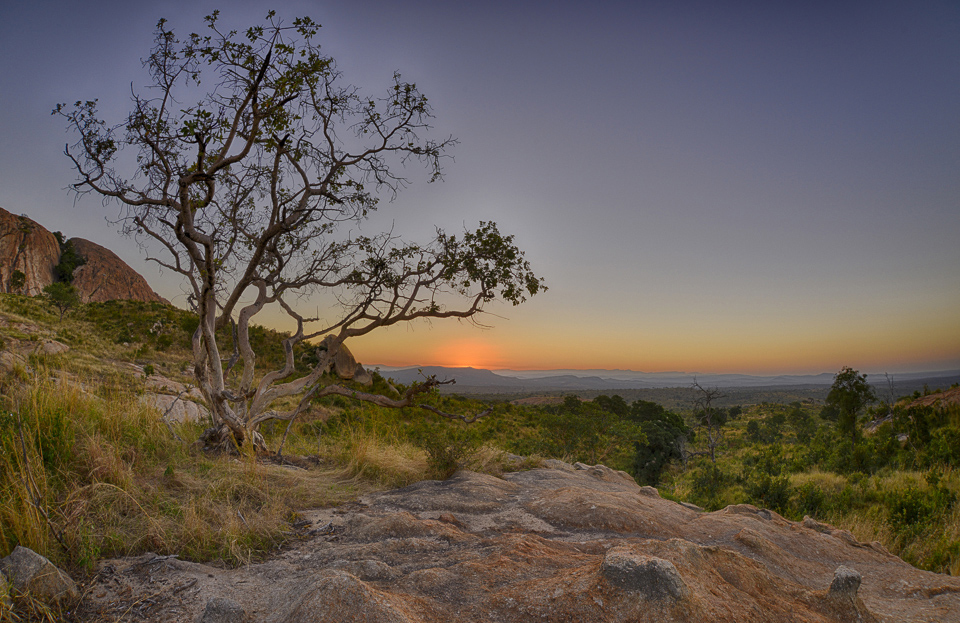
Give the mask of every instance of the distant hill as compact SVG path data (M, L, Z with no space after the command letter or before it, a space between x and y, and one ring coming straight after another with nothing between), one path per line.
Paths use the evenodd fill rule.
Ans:
M648 373L623 370L552 370L530 371L496 370L434 366L399 368L379 366L381 374L406 385L433 375L442 380L455 379L455 386L444 386L445 391L461 393L520 393L554 391L607 391L690 387L695 379L704 387L716 387L728 389L825 388L832 385L834 373L824 373L813 375L780 375L764 376L737 374L697 374L677 372ZM926 385L944 387L960 381L960 370L891 374L895 392L909 393ZM867 379L884 395L889 389L884 375L870 374Z

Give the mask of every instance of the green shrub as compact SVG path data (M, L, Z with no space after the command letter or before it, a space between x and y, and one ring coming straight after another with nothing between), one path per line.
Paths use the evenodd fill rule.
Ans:
M26 275L21 271L15 269L11 275L9 285L9 292L22 295L26 280Z
M931 436L930 442L920 455L923 466L941 465L955 467L960 467L960 429L949 427L935 431Z
M70 284L73 282L75 269L85 264L87 260L76 252L71 241L62 242L62 235L58 239L61 251L59 263L54 268L54 276L56 281L65 284Z
M791 491L788 478L784 476L770 476L766 474L761 474L756 476L746 484L745 489L751 500L755 505L772 509L782 514L786 514L789 504Z
M438 432L426 438L423 442L423 447L427 455L427 465L431 476L436 479L442 480L451 476L465 465L466 461L477 451L480 446L481 441L473 429L468 429L465 425L445 427Z
M718 510L722 505L722 490L730 481L729 476L718 466L711 462L704 461L692 470L691 489L693 502L709 510Z
M888 499L888 518L894 529L900 532L908 530L915 531L938 511L936 502L923 491L916 487L911 487L902 491L892 492Z
M796 518L808 515L815 518L822 516L826 502L826 497L821 487L812 482L807 482L800 486L796 491L797 496L794 505Z

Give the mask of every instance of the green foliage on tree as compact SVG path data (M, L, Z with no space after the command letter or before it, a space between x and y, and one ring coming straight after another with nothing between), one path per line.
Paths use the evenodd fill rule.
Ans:
M54 268L54 278L59 282L69 284L73 282L75 269L86 263L86 259L78 254L70 240L64 241L63 236L60 232L55 232L61 251L59 262Z
M26 279L26 275L21 271L16 269L11 273L9 289L11 293L22 294Z
M791 403L791 409L786 416L787 421L794 430L798 442L804 444L809 443L816 431L817 425L810 413L798 402Z
M847 437L853 445L856 445L860 432L858 417L870 403L876 400L875 392L866 380L866 376L849 367L845 367L836 374L832 385L827 397L822 415L826 419L835 419L837 423L837 428L841 435Z
M654 486L659 484L662 474L671 461L682 460L690 429L681 416L665 409L662 405L650 401L638 400L631 405L626 417L639 425L645 439L635 442L632 473L640 484Z
M480 221L478 228L454 235L437 229L427 243L407 242L387 230L357 235L374 211L408 184L407 165L422 164L430 181L441 179L454 137L432 137L432 109L418 87L397 74L378 93L368 94L346 82L334 59L324 53L319 42L320 26L307 16L284 21L271 10L263 22L241 30L223 26L218 11L206 17L204 32L178 36L164 19L158 22L153 46L144 63L151 79L145 90L133 94L131 111L118 122L102 120L95 98L55 107L79 139L65 150L77 174L76 192L93 192L123 205L123 230L154 247L150 259L181 276L196 311L198 329L192 338L193 371L217 428L204 438L225 448L267 450L257 429L269 420L294 420L316 396L341 395L388 407L431 406L420 398L445 381L429 378L399 397L372 394L332 381L325 372L347 340L390 326L422 319L473 318L496 299L518 305L545 288L510 235L502 234L495 223ZM283 363L266 371L251 338L251 320L267 308L286 314L295 331L282 339ZM296 349L314 350L313 366L305 376L297 376ZM226 328L234 337L226 354L218 338ZM479 416L444 415L473 422ZM242 365L242 375L230 374L230 367ZM122 148L136 157L117 158Z
M43 288L43 294L48 303L55 307L59 313L59 319L62 321L64 314L68 311L78 306L81 302L80 296L74 286L60 282L55 282Z

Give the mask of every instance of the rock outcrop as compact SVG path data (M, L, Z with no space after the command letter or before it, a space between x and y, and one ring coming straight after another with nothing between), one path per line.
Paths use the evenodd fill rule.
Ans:
M245 612L240 604L232 600L224 598L214 598L209 601L200 619L200 623L242 623L245 619Z
M74 581L64 572L54 565L46 558L27 548L18 545L8 556L0 560L0 569L9 580L14 590L20 593L29 593L36 598L53 603L71 602L79 599L80 593Z
M41 293L44 287L53 283L55 276L55 268L60 262L61 250L57 237L42 226L25 216L18 216L0 208L0 292L12 292L33 296ZM138 300L148 302L167 302L150 288L145 279L111 251L97 244L81 238L71 238L68 242L86 262L73 271L74 283L83 302L99 302L118 299ZM22 283L18 283L15 274L23 274Z
M60 256L60 246L55 236L36 222L24 216L18 216L0 208L0 292L15 292L32 296L38 294L54 280L54 267L58 264ZM22 283L18 284L13 275L18 272L22 274Z
M151 375L145 381L145 393L139 398L143 404L157 409L165 420L172 423L197 422L205 421L210 419L209 410L202 404L203 398L202 394L198 388L188 386L159 375Z
M858 543L849 533L820 523L811 528L749 505L737 505L709 514L660 498L655 489L639 487L628 475L599 466L563 469L538 469L496 477L463 471L446 481L426 481L398 490L371 495L340 509L317 510L307 514L314 528L279 555L266 562L231 570L152 555L103 562L83 614L110 618L140 607L140 616L156 622L195 621L225 604L252 620L273 623L352 621L415 623L459 621L702 622L960 622L960 579L917 570L875 544Z
M77 253L87 261L75 269L73 285L77 288L83 302L102 302L110 300L127 299L148 302L168 302L153 291L142 276L131 268L113 252L93 242L80 238L71 238L68 242L72 244Z
M331 371L339 377L348 380L352 380L365 386L369 386L373 384L373 375L363 367L356 359L350 350L345 345L340 344L335 354L331 367ZM320 348L328 350L335 341L335 337L329 334L321 344Z

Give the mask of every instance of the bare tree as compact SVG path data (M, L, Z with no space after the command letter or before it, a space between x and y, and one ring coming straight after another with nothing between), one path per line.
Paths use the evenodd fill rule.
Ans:
M716 450L721 443L724 435L723 426L727 421L728 411L712 405L713 401L726 397L719 388L703 388L695 378L691 386L695 391L693 414L696 422L694 429L699 433L698 438L703 440L706 447L705 451L691 453L690 456L703 455L708 455L713 463L716 464Z
M205 18L207 32L179 40L163 19L157 25L155 44L144 64L152 80L147 92L132 95L132 110L124 122L111 126L99 118L96 100L56 107L80 139L65 150L78 174L76 193L95 193L124 205L123 230L159 250L147 258L183 277L200 321L193 343L194 374L217 424L238 443L264 448L256 428L269 419L292 420L312 398L333 394L346 395L390 407L417 406L466 421L476 417L442 413L420 402L423 393L442 383L433 377L413 386L399 399L370 394L333 382L324 374L346 340L387 326L423 318L472 318L497 298L516 305L545 288L513 241L489 221L457 237L438 230L429 244L406 243L388 232L365 237L349 231L378 208L380 194L392 197L409 182L398 170L415 161L425 165L431 180L441 179L443 158L456 139L426 139L432 114L425 95L397 74L383 94L373 98L344 83L333 59L322 54L315 38L320 25L305 17L286 25L271 11L264 23L241 32L221 28L217 11ZM281 308L297 327L283 342L285 365L260 374L249 336L250 320L270 305ZM294 346L318 343L316 365L304 376L295 374ZM216 331L235 324L236 356L225 361L217 342ZM302 316L295 306L305 295L328 307L315 317ZM239 374L229 374L235 362L242 363Z

